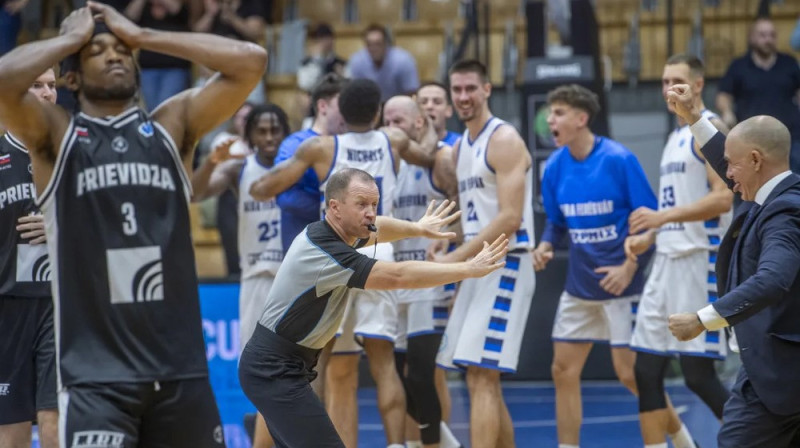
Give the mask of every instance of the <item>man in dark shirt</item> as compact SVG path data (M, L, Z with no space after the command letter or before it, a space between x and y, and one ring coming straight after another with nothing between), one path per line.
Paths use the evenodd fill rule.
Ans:
M483 277L505 265L508 241L502 234L490 245L484 242L484 249L468 262L438 263L423 261L390 262L377 260L356 251L360 247L412 237L453 238L455 233L439 231L460 216L460 212L450 215L454 205L446 201L436 208L431 203L424 217L416 223L377 215L380 193L374 178L363 170L346 168L331 175L326 184L326 219L309 225L292 244L276 277L255 332L243 351L239 366L239 376L243 391L263 415L278 447L345 447L321 402L313 392L309 383L317 375L314 370L320 351L335 335L344 315L347 295L351 289L377 289L382 290L432 287L471 278Z
M800 111L797 100L800 90L800 67L793 56L776 51L776 33L774 25L769 18L758 18L752 25L750 36L750 52L733 61L719 84L719 92L716 99L716 105L725 124L732 128L736 123L757 115L769 115L776 118L789 128L792 137L791 158L790 163L793 172L800 172Z

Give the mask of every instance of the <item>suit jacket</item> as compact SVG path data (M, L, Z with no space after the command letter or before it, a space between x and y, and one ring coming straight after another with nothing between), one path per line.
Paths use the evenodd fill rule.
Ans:
M800 279L797 274L800 269L800 176L792 174L779 183L762 205L751 212L758 205L754 202L743 202L719 247L716 270L719 299L712 306L735 328L744 369L757 395L768 410L779 415L800 414ZM712 167L732 189L733 183L726 177L727 163L723 157L725 136L718 132L701 150Z

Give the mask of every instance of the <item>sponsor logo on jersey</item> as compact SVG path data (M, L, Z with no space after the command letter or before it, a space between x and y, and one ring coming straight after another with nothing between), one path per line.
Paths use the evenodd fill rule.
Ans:
M32 165L29 163L27 167L28 172L31 174L32 174Z
M148 121L141 123L138 128L138 132L143 136L147 138L152 137L154 134L154 129L152 123Z
M112 163L87 168L78 173L77 184L77 197L81 196L85 193L106 188L125 185L136 185L149 186L175 192L176 187L171 173L168 168L153 164L137 163Z
M426 260L426 249L420 249L416 250L396 251L394 253L394 258L396 262L413 260L422 261Z
M223 433L223 431L221 425L217 425L214 429L213 431L213 435L214 441L218 444L222 444L224 440Z
M618 239L618 235L615 224L614 225L606 226L597 228L581 229L570 229L569 232L571 240L574 244L587 244L611 241Z
M469 190L476 189L481 189L485 188L485 186L482 177L478 176L473 176L459 181L459 192L462 193Z
M157 246L131 248L113 249L107 249L107 264L110 293L110 300L112 304L137 303L160 301L164 300L161 248Z
M7 190L0 191L0 209L19 201L30 200L35 199L35 188L33 183L23 183L11 186L6 189Z
M118 153L126 153L129 148L128 142L124 137L120 136L116 136L112 141L111 146L114 151Z
M560 206L561 210L565 217L588 216L596 216L609 214L613 213L614 209L613 200L602 200L600 201L593 201L578 203L565 203Z
M87 144L91 142L89 135L88 128L84 127L76 126L74 132L77 137L79 142Z
M0 156L0 165L10 164L11 162L11 158L10 154L8 154Z
M51 267L46 247L46 245L17 244L16 282L44 282L51 280Z
M6 396L10 394L10 383L0 383L0 396Z
M686 162L671 162L660 166L660 172L661 176L663 176L674 173L684 173L686 170Z
M124 448L124 441L125 435L120 432L97 430L91 430L87 431L79 431L73 434L73 436L71 448Z
M427 207L428 204L427 195L423 194L414 194L412 195L405 195L397 197L395 204L395 208L411 207L416 206Z

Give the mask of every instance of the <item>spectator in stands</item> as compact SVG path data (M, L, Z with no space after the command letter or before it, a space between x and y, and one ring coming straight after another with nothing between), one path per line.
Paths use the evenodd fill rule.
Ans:
M334 32L330 25L325 23L320 23L311 29L308 34L310 40L309 53L302 61L297 73L297 77L298 87L305 92L311 92L320 81L325 74L332 73L342 76L344 72L346 61L334 53Z
M1 56L13 49L16 45L18 36L21 26L21 12L28 2L28 0L0 0L0 56Z
M790 44L791 48L795 51L800 51L800 18L798 18L798 21L792 34L790 40Z
M140 51L138 61L141 68L141 88L146 107L149 111L153 110L164 100L188 88L191 81L191 63L186 60L148 51ZM186 32L190 31L191 18L196 17L200 11L199 0L127 0L122 2L117 1L112 3L126 3L126 5L114 5L139 26L158 30L178 32Z
M716 105L725 124L732 128L736 123L757 115L769 115L776 118L789 128L792 138L790 164L793 172L800 172L800 110L796 101L800 93L800 67L794 57L776 50L776 31L773 23L769 18L761 17L753 23L750 34L750 51L745 55L733 61L719 84Z
M378 24L372 24L367 27L363 33L365 48L355 53L351 58L349 64L350 77L354 79L365 78L372 80L378 84L381 90L382 102L395 95L412 95L420 86L416 63L412 55L405 50L392 45L390 34L387 28Z
M271 6L271 0L204 0L203 12L199 19L191 25L194 32L206 32L236 39L259 43L265 40L266 26L270 18ZM266 96L263 82L258 84L248 98L249 102L260 103L265 102ZM203 67L196 83L202 85L211 73Z

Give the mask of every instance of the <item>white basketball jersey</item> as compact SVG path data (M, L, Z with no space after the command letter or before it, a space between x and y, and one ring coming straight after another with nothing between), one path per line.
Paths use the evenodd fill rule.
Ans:
M433 200L440 202L447 197L445 193L434 186L431 169L408 164L402 160L398 180L398 184L394 204L394 218L415 222L424 216L428 205ZM396 261L416 260L424 262L427 247L430 243L430 239L424 238L409 238L393 242L395 250L394 257Z
M498 215L497 180L495 172L488 164L486 155L489 141L492 134L501 125L509 124L493 116L484 126L475 140L471 141L469 137L469 129L465 131L458 148L457 169L460 205L462 212L461 221L465 241L471 240ZM509 243L509 250L520 249L529 249L533 247L533 235L532 190L533 180L531 168L525 174L525 192L521 226L514 235L508 235ZM495 147L493 151L501 151L505 148Z
M397 184L397 174L394 167L394 160L388 135L380 131L369 131L362 133L355 133L351 132L335 136L335 152L331 169L325 181L321 183L320 190L323 196L329 177L343 168L356 168L365 171L374 177L380 193L377 215L392 216L393 202ZM389 261L393 260L392 251L392 245L388 243L381 243L374 247L359 248L359 252L383 261ZM323 213L326 199L322 200Z
M687 125L672 131L664 148L660 166L659 210L688 205L697 201L709 193L709 182L704 161L699 158L693 150L694 141L689 126ZM712 220L677 223L668 223L660 229L656 241L658 252L677 256L701 249L715 250L731 221L732 214L730 211ZM703 116L714 119L717 115L705 110Z
M260 164L255 153L246 157L239 179L238 212L238 244L241 270L243 279L266 273L275 276L283 259L284 252L281 237L280 210L274 197L266 201L257 201L249 194L250 186L270 169Z

